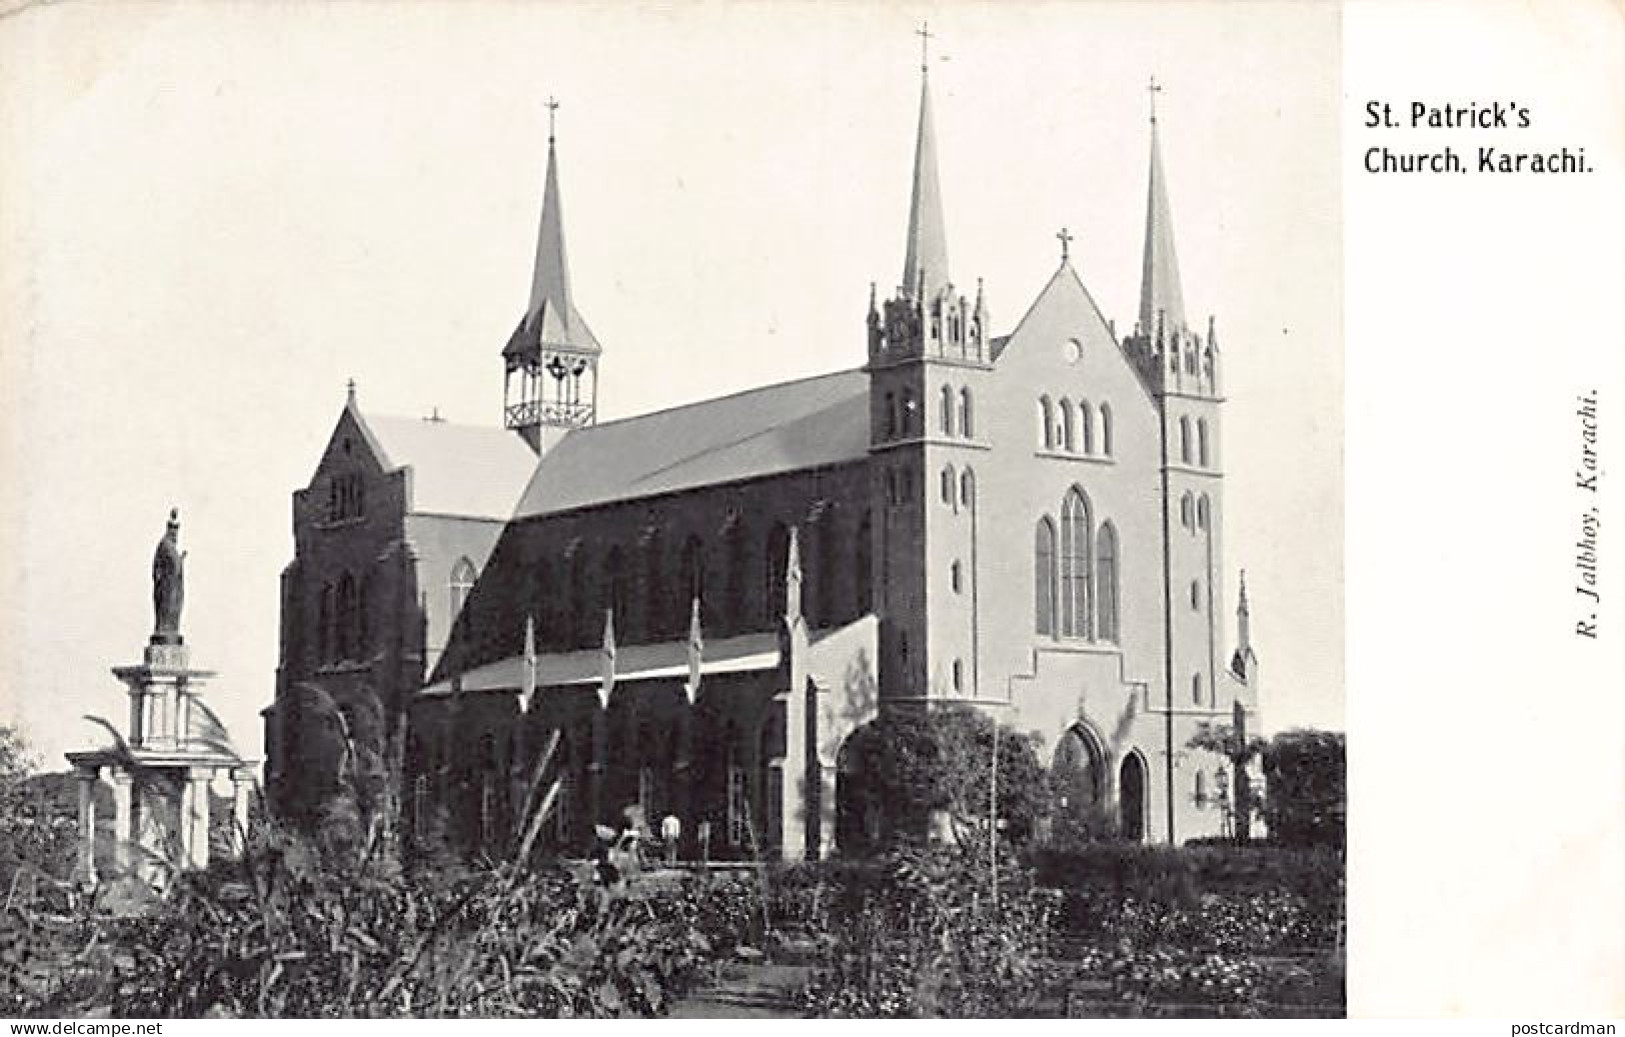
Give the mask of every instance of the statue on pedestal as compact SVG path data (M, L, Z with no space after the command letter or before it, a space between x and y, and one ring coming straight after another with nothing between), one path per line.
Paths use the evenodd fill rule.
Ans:
M166 533L157 546L154 557L152 570L155 625L151 640L152 644L181 644L180 617L184 596L184 568L185 553L178 549L179 522L178 509L171 508Z

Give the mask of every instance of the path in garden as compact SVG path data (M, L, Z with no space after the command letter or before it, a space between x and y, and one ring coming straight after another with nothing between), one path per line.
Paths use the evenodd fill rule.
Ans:
M694 991L673 1006L668 1018L707 1019L736 1018L801 1018L795 996L811 977L811 966L750 963L729 966L725 974L715 983Z

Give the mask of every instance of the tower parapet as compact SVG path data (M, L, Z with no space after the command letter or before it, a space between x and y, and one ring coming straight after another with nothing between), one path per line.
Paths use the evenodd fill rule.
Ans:
M979 280L975 302L957 293L952 283L944 283L932 296L923 295L923 276L913 292L900 286L895 296L877 308L872 287L868 321L870 366L877 367L915 359L934 359L984 364L988 361L986 331L988 319L982 286Z
M1214 320L1210 316L1205 336L1182 325L1171 326L1164 316L1159 314L1151 329L1137 323L1132 333L1123 340L1122 347L1126 355L1131 359L1154 394L1159 395L1171 394L1217 398L1221 395L1220 374L1220 353Z

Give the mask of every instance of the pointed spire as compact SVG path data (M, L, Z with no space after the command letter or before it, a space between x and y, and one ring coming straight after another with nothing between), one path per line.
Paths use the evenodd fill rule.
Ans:
M1171 332L1181 330L1186 325L1171 216L1161 158L1156 111L1156 96L1162 89L1153 76L1149 86L1151 101L1151 143L1146 224L1139 317L1141 327L1148 335L1160 326Z
M1238 652L1245 653L1251 651L1250 638L1250 607L1247 592L1245 576L1245 569L1240 571L1239 588L1239 594L1237 610L1238 638Z
M905 294L916 295L917 302L930 297L950 282L940 186L938 178L935 137L926 56L922 49L921 96L907 245L902 287ZM916 32L922 37L922 47L928 42L931 35L926 25Z
M793 526L789 529L785 582L785 620L792 624L802 618L802 591L803 575L800 554L798 528Z
M611 693L615 684L616 662L616 644L613 609L606 609L601 651L601 679L599 691L601 707L607 709Z
M688 676L684 688L689 705L693 706L700 686L704 646L701 619L701 606L699 596L692 597L690 623L687 650Z
M522 348L533 349L541 344L570 348L587 353L598 353L602 348L573 304L563 226L562 200L559 187L554 122L558 102L550 98L548 150L543 199L532 280L526 314L507 352Z
M521 715L527 714L535 693L537 684L537 658L536 637L534 617L527 614L524 635L524 657L522 677L522 688L519 701Z

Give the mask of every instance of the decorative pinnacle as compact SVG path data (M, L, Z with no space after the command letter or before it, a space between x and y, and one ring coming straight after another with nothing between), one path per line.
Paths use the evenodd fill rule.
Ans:
M555 123L556 111L561 105L551 94L545 104L549 114L549 130L548 141L551 146L554 142L555 134Z
M1163 88L1156 80L1155 76L1153 75L1149 78L1148 91L1150 102L1150 120L1154 125L1157 116L1156 107L1156 102L1157 94L1161 92Z
M1069 258L1069 246L1074 237L1065 226L1055 235L1061 243L1061 259L1062 263L1066 263Z
M921 27L914 32L921 38L921 64L922 72L927 71L928 67L928 55L929 41L935 35L929 31L928 22L922 22Z

